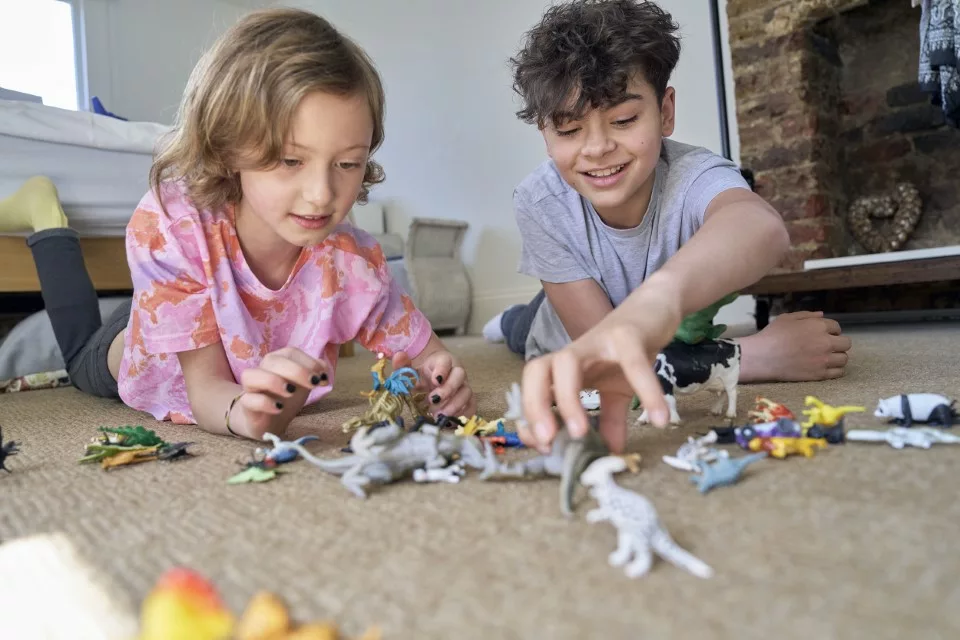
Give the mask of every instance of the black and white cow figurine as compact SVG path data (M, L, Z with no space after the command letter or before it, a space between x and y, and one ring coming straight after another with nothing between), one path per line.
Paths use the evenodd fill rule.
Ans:
M737 386L739 381L741 349L737 342L727 339L717 339L691 344L675 341L666 346L657 357L654 368L658 376L669 407L671 424L679 424L681 420L676 408L676 394L693 394L699 391L711 391L717 394L717 401L710 411L714 416L724 413L723 393L726 394L726 417L732 419L737 417ZM638 420L639 424L650 422L645 408Z
M887 418L909 428L914 421L924 423L939 425L945 427L952 427L957 417L957 412L953 405L955 401L942 395L933 393L914 393L894 396L884 399L880 399L874 414L878 418Z

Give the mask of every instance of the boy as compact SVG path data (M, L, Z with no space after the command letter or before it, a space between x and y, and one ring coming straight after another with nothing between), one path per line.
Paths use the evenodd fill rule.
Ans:
M650 364L658 351L672 339L682 317L760 279L781 260L790 242L780 215L752 191L733 163L706 150L667 140L674 130L675 90L667 84L679 58L678 25L655 3L632 0L576 0L549 8L514 60L514 87L525 103L518 117L540 128L550 157L518 186L513 197L523 244L520 271L541 280L544 289L530 304L510 308L489 322L483 333L492 341L502 340L527 359L523 388L526 418L536 429L523 435L529 443L545 449L557 431L550 409L553 398L575 436L586 428L586 417L577 399L581 385L590 382L601 391L601 429L615 450L623 445L627 404L635 390L657 426L665 425L665 402ZM742 381L823 379L842 375L850 343L835 322L814 313L786 314L758 334L742 339Z

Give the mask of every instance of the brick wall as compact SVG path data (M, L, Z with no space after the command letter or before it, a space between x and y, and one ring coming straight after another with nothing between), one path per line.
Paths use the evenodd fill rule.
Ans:
M845 215L848 204L855 198L905 179L916 182L924 202L924 215L912 241L905 248L954 244L960 239L960 215L955 183L947 178L960 170L960 132L946 127L927 97L916 90L920 12L906 0L728 0L730 39L735 82L742 165L755 170L757 191L782 213L790 232L793 247L779 271L798 270L806 259L862 253L846 229Z

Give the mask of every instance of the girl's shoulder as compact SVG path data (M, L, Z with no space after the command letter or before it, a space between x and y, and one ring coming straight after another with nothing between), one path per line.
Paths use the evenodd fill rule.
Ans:
M332 233L316 249L321 252L333 254L335 258L351 260L359 258L376 270L385 267L386 261L381 247L372 235L354 226L348 222L344 221L338 225Z

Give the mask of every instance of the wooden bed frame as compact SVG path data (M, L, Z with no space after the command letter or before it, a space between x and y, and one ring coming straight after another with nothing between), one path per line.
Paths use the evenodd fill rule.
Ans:
M124 237L88 237L80 239L85 264L97 291L132 291L132 284L126 259ZM7 293L27 293L40 291L39 282L31 253L22 237L0 236L0 295ZM351 342L340 346L340 357L353 357L355 345Z

